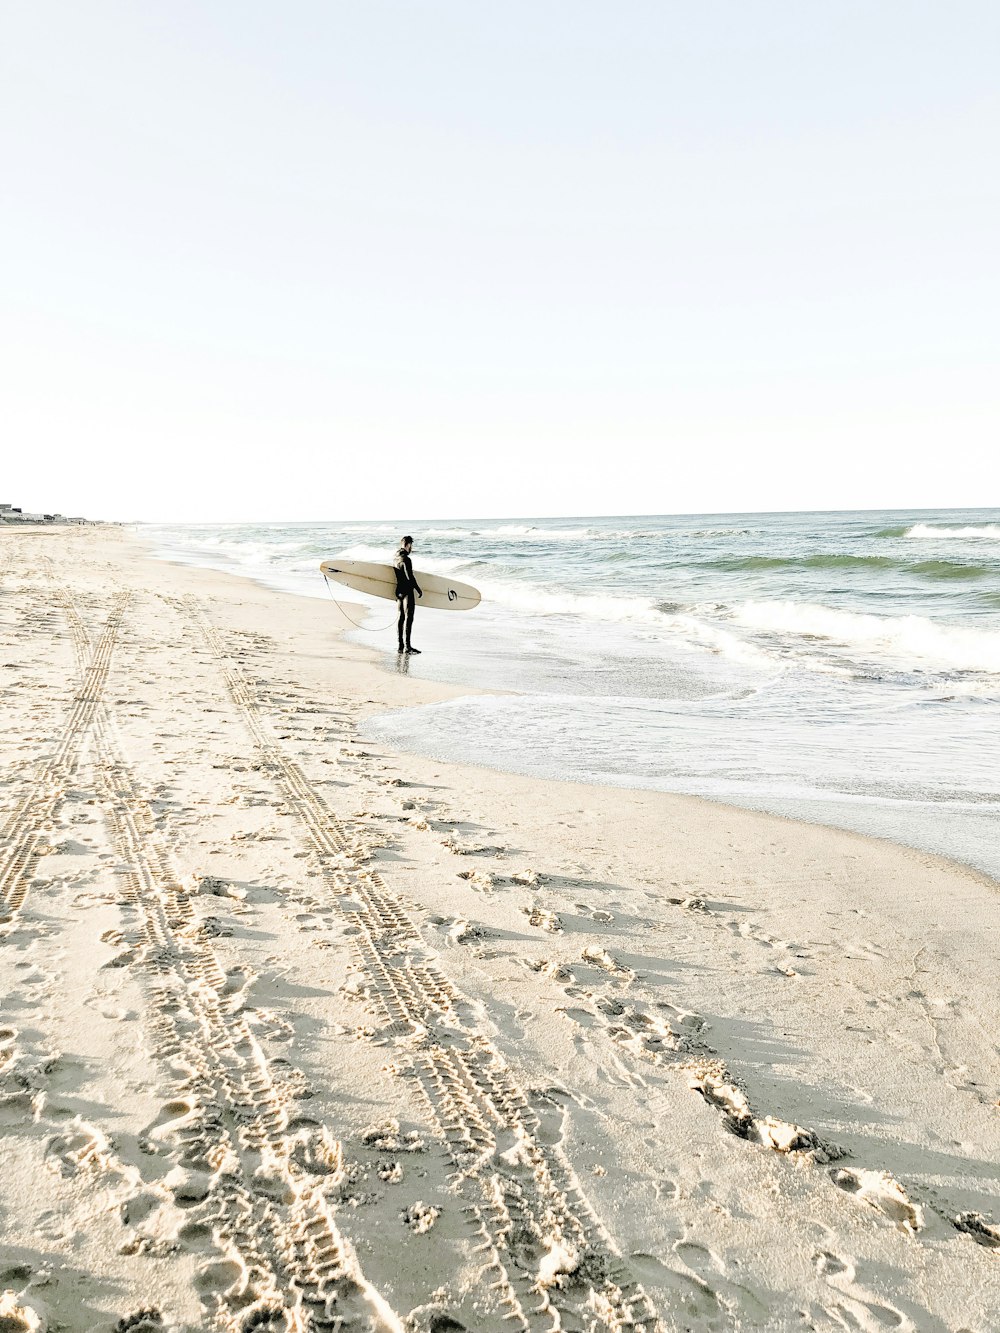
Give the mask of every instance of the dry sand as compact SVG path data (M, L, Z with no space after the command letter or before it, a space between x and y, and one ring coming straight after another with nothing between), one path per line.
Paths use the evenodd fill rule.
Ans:
M973 873L889 844L683 798L538 781L400 756L358 742L356 724L377 709L445 698L455 691L381 670L368 651L341 641L333 605L270 592L237 578L158 563L118 529L0 533L0 801L0 1235L0 1330L246 1330L857 1330L988 1333L1000 1328L998 887Z

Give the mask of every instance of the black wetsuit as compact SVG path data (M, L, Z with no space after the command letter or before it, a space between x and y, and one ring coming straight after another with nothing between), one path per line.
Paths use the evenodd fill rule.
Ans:
M396 578L396 594L398 609L398 648L400 652L409 651L411 647L411 635L415 604L415 594L423 594L416 581L408 552L402 546L397 552L393 562Z

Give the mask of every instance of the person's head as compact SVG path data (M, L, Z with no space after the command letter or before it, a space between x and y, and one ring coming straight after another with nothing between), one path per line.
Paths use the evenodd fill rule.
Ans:
M413 538L409 534L402 537L400 544L401 548L408 552L412 549L413 543Z

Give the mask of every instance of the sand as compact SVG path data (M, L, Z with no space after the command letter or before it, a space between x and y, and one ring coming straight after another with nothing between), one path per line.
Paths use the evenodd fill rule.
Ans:
M155 562L127 531L97 528L0 532L0 969L0 1330L161 1330L859 1330L988 1333L1000 1327L998 886L971 872L894 845L682 797L538 781L394 754L361 741L356 728L375 711L452 697L457 691L401 675L342 638L334 605L271 592L235 577Z

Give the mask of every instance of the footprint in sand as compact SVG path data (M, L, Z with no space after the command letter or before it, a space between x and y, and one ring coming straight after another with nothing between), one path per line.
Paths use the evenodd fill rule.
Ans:
M608 1036L633 1055L658 1063L683 1047L683 1037L673 1028L665 1013L655 1013L643 1004L626 1004L611 995L596 998L596 1007L606 1018Z
M855 1284L856 1270L852 1261L827 1250L818 1250L813 1257L814 1268L838 1293L838 1301L832 1309L825 1307L825 1312L842 1324L844 1315L850 1322L850 1327L875 1333L875 1330L894 1329L901 1333L916 1333L915 1326L909 1318L893 1307L883 1304L869 1292Z
M917 1333L917 1327L910 1319L895 1308L844 1293L832 1307L824 1307L824 1313L834 1319L838 1328L848 1328L865 1333L883 1333L887 1330L894 1330L898 1333Z
M682 1190L679 1183L669 1178L664 1178L663 1181L654 1183L654 1189L658 1200L665 1200L669 1202L678 1202L682 1197Z
M562 933L563 925L559 917L555 914L542 908L537 904L530 907L522 907L521 911L528 917L529 924L550 933Z
M828 1280L836 1280L853 1281L856 1272L852 1263L829 1251L817 1251L813 1258L813 1262L817 1272Z
M176 1165L167 1173L162 1182L164 1188L170 1191L177 1206L182 1209L189 1209L204 1201L211 1192L211 1174L206 1170L195 1170Z
M535 1137L541 1142L550 1146L559 1145L564 1141L568 1114L571 1106L583 1104L587 1099L578 1100L557 1086L539 1090L531 1096L531 1104L537 1119Z
M558 1006L556 1012L562 1014L582 1028L589 1029L594 1028L597 1023L596 1015L591 1011L582 1007L570 1006Z
M51 1136L46 1143L46 1164L64 1177L72 1176L80 1171L92 1169L97 1170L108 1168L112 1153L111 1143L99 1129L77 1117L64 1132Z
M433 918L433 923L444 931L447 947L463 944L472 944L485 938L488 933L485 928L477 924L472 923L462 916L455 918Z
M239 1262L234 1260L224 1260L207 1265L197 1273L194 1280L195 1287L204 1295L214 1295L223 1296L239 1287L247 1278L246 1268Z
M711 1284L695 1274L683 1272L670 1267L652 1255L642 1251L635 1251L629 1257L629 1266L639 1279L650 1288L670 1293L663 1301L664 1307L686 1321L697 1320L695 1327L707 1333L730 1326L729 1317ZM687 1323L683 1327L693 1327Z
M615 958L606 950L598 946L586 946L580 955L582 960L611 974L624 980L636 980L635 972Z
M769 1306L746 1286L729 1280L725 1275L726 1267L720 1256L700 1243L681 1240L674 1245L674 1252L683 1264L702 1280L732 1317L744 1316L758 1322L769 1313Z
M458 873L457 877L466 881L475 889L486 893L494 891L495 878L490 871L467 870Z
M831 1180L842 1190L854 1196L877 1210L912 1234L921 1230L924 1224L922 1208L910 1199L899 1182L886 1172L863 1169L838 1168L830 1171Z
M199 1103L193 1099L178 1098L165 1104L155 1122L140 1140L140 1147L145 1142L148 1146L147 1151L156 1152L155 1143L162 1142L173 1148L182 1148L186 1145L193 1146L200 1143L204 1113Z
M160 1195L148 1190L140 1190L121 1202L119 1209L119 1214L123 1225L135 1227L141 1224L144 1220L161 1207L163 1201Z
M118 1004L108 999L98 998L84 1002L102 1017L110 1021L119 1022L134 1021L138 1016L137 1011Z

